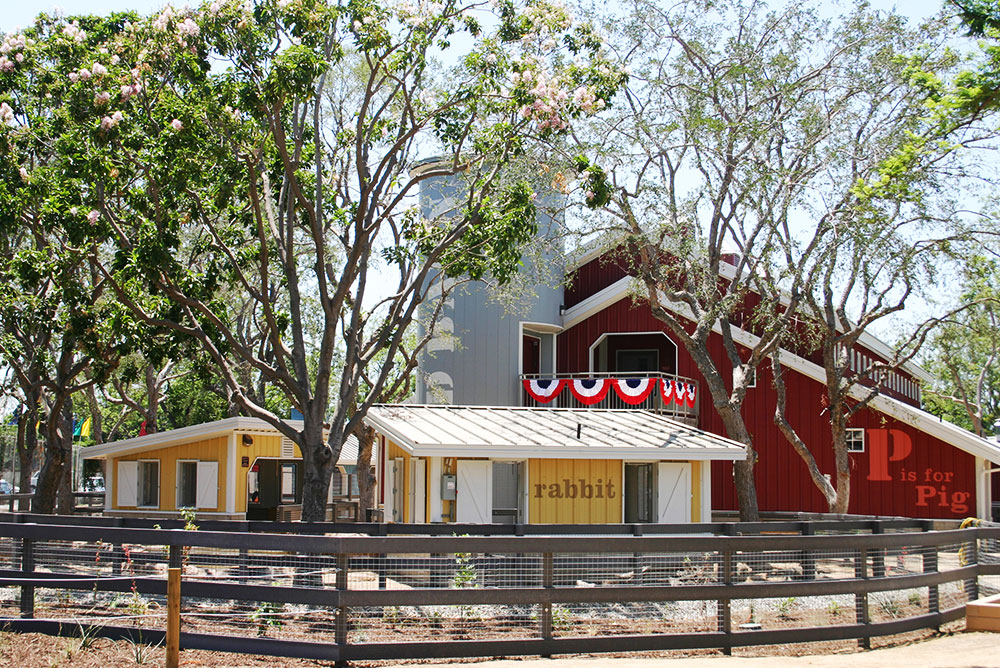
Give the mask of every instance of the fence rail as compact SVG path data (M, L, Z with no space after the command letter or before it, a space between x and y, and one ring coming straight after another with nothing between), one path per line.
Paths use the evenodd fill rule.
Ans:
M1000 588L1000 527L933 531L929 522L908 520L768 523L761 525L644 525L640 536L631 525L573 527L579 535L556 535L559 525L521 527L527 535L458 536L433 534L441 525L344 525L353 535L309 535L305 533L250 533L264 523L247 523L237 532L100 526L101 518L73 518L74 523L42 524L0 515L0 592L19 591L18 598L0 598L0 621L8 630L66 635L87 634L155 643L164 636L160 626L148 624L166 591L166 568L184 566L184 615L189 631L181 635L181 647L338 661L704 648L853 639L866 645L872 637L938 626L962 616L965 601ZM377 535L398 528L412 535ZM582 535L584 529L605 531L604 535ZM730 535L691 535L713 530Z

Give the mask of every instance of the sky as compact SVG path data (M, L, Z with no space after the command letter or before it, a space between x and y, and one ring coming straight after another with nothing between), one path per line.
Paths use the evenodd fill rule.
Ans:
M169 3L163 0L3 0L3 8L0 12L0 32L6 33L30 25L34 17L41 12L51 12L57 8L65 15L97 13L102 15L117 11L133 9L143 13L148 13L156 10ZM903 2L897 2L890 0L872 0L871 5L876 8L887 9L895 8L903 14L915 19L925 18L936 12L942 5L943 0L911 0ZM179 6L200 4L199 0L181 0L171 3ZM783 4L778 1L770 4Z

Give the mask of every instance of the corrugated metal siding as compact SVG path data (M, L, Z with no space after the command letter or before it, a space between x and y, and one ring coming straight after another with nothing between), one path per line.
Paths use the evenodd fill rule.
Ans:
M975 515L974 456L878 412L866 411L856 416L852 426L866 428L866 453L851 454L853 471L850 513L950 518ZM828 511L825 500L810 479L805 464L773 423L776 400L769 369L759 368L756 388L749 390L742 409L760 459L755 468L759 508L768 511ZM559 335L559 372L587 372L589 346L604 333L663 330L670 336L665 325L654 318L648 307L625 298ZM806 443L813 444L821 471L834 473L829 422L822 398L825 392L822 384L789 370L786 376L790 406L789 420ZM912 440L912 453L902 461L889 463L889 470L897 479L892 482L868 481L872 429L899 429ZM702 394L698 427L715 434L726 435L701 376L689 354L680 346L678 352L678 374L698 379ZM719 510L735 510L737 506L730 462L712 463L712 507ZM708 342L712 358L721 361L723 379L731 379L731 369L724 351L721 336L713 335ZM926 493L928 484L934 486L934 498L925 500L926 505L918 506L918 493ZM916 481L899 481L902 470L915 472ZM933 481L934 473L952 474L950 483ZM950 503L968 493L967 503ZM940 494L945 493L948 503L940 505ZM932 480L925 480L929 468Z

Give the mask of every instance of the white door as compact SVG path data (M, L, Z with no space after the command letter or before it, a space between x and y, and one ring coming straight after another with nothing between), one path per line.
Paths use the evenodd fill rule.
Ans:
M426 523L426 489L425 460L417 458L411 458L410 463L410 522L417 523Z
M119 461L117 468L117 479L115 482L117 493L117 503L118 507L129 507L137 505L138 495L138 462L134 461Z
M657 511L658 522L670 524L687 523L691 522L691 467L690 463L659 462L657 472Z
M492 523L492 462L484 460L458 460L457 471L457 515L456 522L461 523Z
M392 461L391 468L392 475L389 489L391 492L391 507L392 511L391 522L404 522L405 518L403 517L405 472L404 461L402 458L397 458Z
M201 461L197 463L197 502L196 504L199 509L212 509L214 510L218 508L218 462L214 461Z

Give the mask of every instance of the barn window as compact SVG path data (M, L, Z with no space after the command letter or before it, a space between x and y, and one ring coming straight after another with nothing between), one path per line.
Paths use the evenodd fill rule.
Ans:
M281 503L296 503L296 464L292 463L281 463L281 476L280 480L281 488Z
M177 508L192 508L196 506L197 498L197 461L178 461Z
M159 460L143 460L138 462L138 501L137 505L141 507L159 507Z
M864 452L865 448L864 435L864 428L850 428L846 430L846 436L847 452Z

